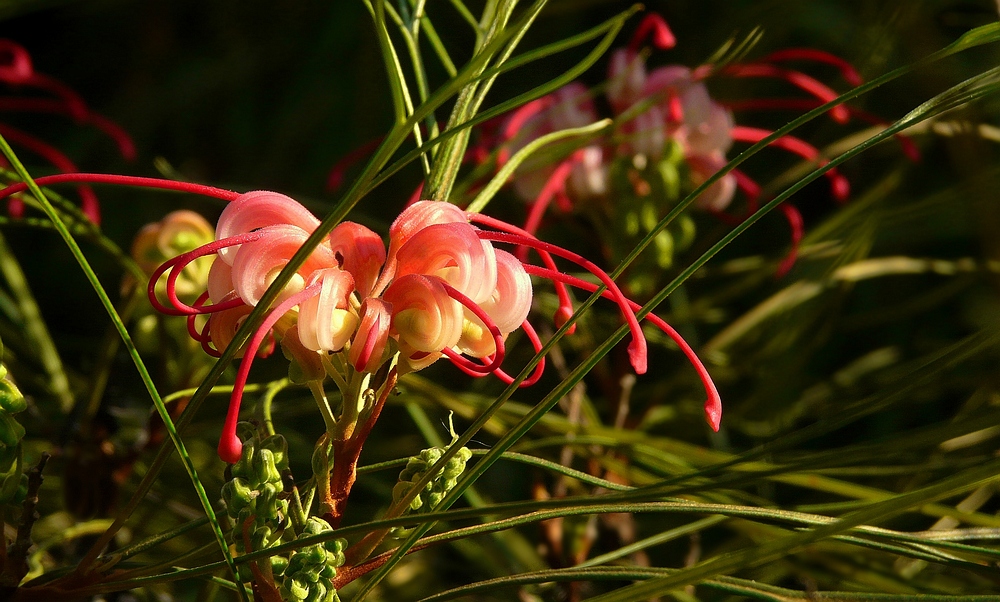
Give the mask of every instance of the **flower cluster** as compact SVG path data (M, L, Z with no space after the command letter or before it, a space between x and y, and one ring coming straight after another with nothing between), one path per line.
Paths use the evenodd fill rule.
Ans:
M521 327L538 351L542 345L527 319L532 297L531 273L554 281L564 302L556 319L566 320L574 310L564 289L566 284L595 292L597 286L559 271L553 256L569 260L594 274L606 289L603 294L617 303L632 332L629 354L636 372L646 372L646 342L635 316L638 306L627 299L611 278L592 263L574 253L542 241L509 224L438 201L418 201L404 210L390 227L388 249L377 234L358 223L342 222L316 247L284 287L272 308L245 348L219 448L220 457L231 463L240 459L241 443L235 432L241 396L254 355L268 353L277 341L296 366L302 380L320 382L330 376L344 391L357 375L374 374L392 358L397 358L397 373L421 370L444 356L469 376L493 374L508 384L514 380L501 369L507 335ZM162 313L187 316L189 333L209 352L217 354L229 346L239 326L320 222L295 200L275 192L257 191L236 196L221 214L216 230L217 240L165 262L151 276L148 291L151 302ZM191 262L215 253L205 291L190 305L178 298L177 280ZM675 331L653 315L648 318L674 338L698 369L710 394L707 409L710 424L717 429L721 408L715 388L700 362ZM545 266L534 266L495 246L494 242L537 249ZM545 366L541 361L522 386L538 381ZM165 305L157 294L160 279L165 276Z
M11 89L20 91L28 89L42 92L47 96L18 96L0 97L0 112L26 112L62 115L73 119L77 124L90 125L98 129L115 142L122 157L130 161L136 157L135 146L128 134L114 122L90 109L85 101L67 85L48 75L37 72L26 49L11 40L0 38L0 82ZM5 123L0 123L0 136L12 143L40 157L63 173L78 172L77 166L65 154L37 137ZM87 185L81 185L78 189L83 214L94 224L100 224L100 213L96 195ZM11 197L8 207L12 216L21 217L24 212L24 203L18 197Z
M734 142L755 143L770 135L770 131L736 124L732 110L810 109L838 98L837 92L809 75L781 65L789 61L809 61L835 66L850 85L859 85L862 79L850 65L834 55L814 49L788 49L772 53L759 62L717 65L707 64L694 69L672 64L647 71L645 45L648 39L657 50L674 47L675 39L660 15L650 14L642 21L629 46L612 53L606 84L606 102L618 124L614 135L579 149L556 165L528 161L515 172L513 187L531 206L524 230L535 233L550 203L563 210L606 204L613 197L618 202L624 196L649 197L654 181L673 190L671 196L679 198L679 179L687 190L695 189L727 164L727 154ZM516 110L499 128L497 162L503 164L512 153L547 133L597 122L599 114L591 91L578 81ZM757 100L723 104L711 98L705 83L708 77L779 78L806 94L805 98ZM708 188L695 201L696 206L728 220L735 219L722 213L731 203L737 190L744 192L749 213L755 211L762 188L745 173L735 168ZM800 139L785 135L770 145L821 165L827 163L816 148ZM792 252L778 271L790 269L802 231L801 217L793 206L786 203L781 208L792 229ZM849 183L835 168L826 172L834 198L843 202L849 194ZM839 104L829 112L834 121L845 123L852 114L871 121L872 117ZM903 139L905 152L912 157L917 154L911 143Z
M524 322L531 304L531 282L520 262L480 237L463 212L453 205L427 201L410 206L392 225L388 251L379 236L359 223L342 222L316 247L282 291L273 310L248 344L239 374L238 389L243 387L251 360L265 342L280 341L286 353L296 361L305 380L350 379L344 372L373 373L392 355L399 352L399 372L418 370L445 356L470 373L483 374L497 372L504 355L504 338ZM227 206L217 224L217 240L163 264L151 277L149 297L161 312L188 316L190 332L212 354L227 348L237 329L285 265L319 224L319 220L293 199L276 193L259 191L243 194ZM217 255L208 274L207 290L190 306L177 297L177 278L189 263L211 253ZM236 418L238 404L233 405L219 452L226 461L238 459L239 441L229 436L228 422ZM166 272L166 306L157 299L156 284ZM199 329L196 317L207 312L211 316ZM342 365L330 360L330 354L341 354Z
M514 225L440 201L425 200L409 205L390 226L388 249L377 234L361 224L343 221L321 240L297 268L244 348L235 351L240 363L219 446L220 457L231 464L241 459L242 443L236 433L241 400L254 356L270 353L279 342L295 368L290 374L318 386L329 376L342 391L367 396L369 378L391 363L392 383L399 374L419 370L444 357L469 376L493 375L509 385L516 381L502 369L507 336L520 327L538 353L543 346L527 318L533 294L531 275L553 282L561 302L554 319L560 327L575 313L566 285L602 295L616 304L630 331L629 360L639 375L647 371L647 344L636 314L640 306L627 298L612 278L597 265L573 252L541 240ZM150 303L163 314L186 317L187 331L211 355L220 355L233 341L239 327L321 222L297 201L276 192L255 191L242 194L198 184L141 177L99 174L61 174L36 178L36 184L95 182L180 190L229 201L218 221L213 241L168 260L152 272L147 289ZM644 317L674 341L696 369L708 396L704 409L708 423L717 430L721 419L721 400L712 379L696 354L676 331L653 313ZM178 287L192 262L214 255L204 289L193 302L185 302ZM535 265L493 245L498 243L535 250L543 265ZM566 260L589 272L600 284L561 272L554 258ZM529 386L541 378L545 364L541 357L533 370L518 386ZM0 189L0 200L27 189L23 182Z

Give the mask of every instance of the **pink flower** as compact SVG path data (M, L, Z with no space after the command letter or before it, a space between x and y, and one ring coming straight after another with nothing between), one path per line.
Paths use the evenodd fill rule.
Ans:
M537 352L542 344L527 320L533 294L529 273L552 280L557 287L574 286L591 292L597 287L560 272L553 257L562 258L592 273L607 289L604 295L617 304L632 333L628 352L637 374L647 371L647 344L635 315L638 305L628 300L613 280L596 265L574 253L542 241L515 226L438 201L418 201L403 211L390 228L388 253L375 233L358 224L342 223L311 254L288 283L244 349L219 445L220 458L231 463L239 459L242 445L235 431L242 395L254 357L262 351L269 353L277 341L296 366L299 378L323 381L333 367L326 355L341 353L354 374L336 374L335 382L377 372L398 350L398 372L417 371L444 357L470 376L493 374L508 384L514 381L501 367L506 354L504 343L510 333L521 327ZM239 326L319 222L302 206L284 195L261 191L239 194L192 184L122 176L74 174L38 178L38 183L94 181L187 190L231 201L216 226L218 239L169 259L153 271L147 292L151 302L160 312L187 317L189 333L209 352L217 355L230 345ZM707 392L706 417L716 430L721 416L721 399L700 361L676 332L652 314L649 320L677 341L702 378ZM178 299L178 278L190 264L215 254L202 294L191 305ZM544 267L524 262L493 244L504 244L535 249L542 258ZM536 383L545 368L542 359L521 387ZM21 183L0 191L0 200L25 188ZM566 318L573 311L568 299L560 312ZM196 328L197 317L210 315L204 327Z
M617 190L607 175L623 164L641 171L652 169L678 148L690 190L698 186L727 164L726 156L734 142L755 143L772 132L736 124L732 110L810 109L835 99L838 95L833 89L805 73L784 66L789 62L818 62L836 67L849 85L860 85L861 77L846 61L823 51L811 49L787 49L771 53L760 61L722 66L706 65L693 69L673 64L648 70L643 46L649 41L657 51L673 47L675 39L661 16L649 14L641 23L629 45L611 53L605 95L615 117L630 115L610 140L582 148L560 161L538 164L530 159L515 174L512 185L517 193L531 203L524 230L535 233L552 201L564 210L596 203L608 205L630 190ZM501 129L499 163L534 139L554 131L595 122L599 117L586 87L574 82L559 91L528 104L512 113ZM714 77L779 78L807 96L800 99L765 99L727 103L712 99L705 82ZM730 221L724 213L739 189L747 199L748 214L756 210L761 187L746 174L734 169L697 197L696 206ZM783 136L770 145L821 165L826 162L814 146L791 136ZM792 249L778 273L786 272L794 261L802 225L801 217L792 205L781 207L792 230ZM849 183L835 168L827 173L834 198L842 203L849 194ZM853 114L865 120L878 120L842 105L830 109L830 116L839 123L846 123ZM901 138L908 156L917 157L916 149L905 138ZM649 194L637 189L635 195Z

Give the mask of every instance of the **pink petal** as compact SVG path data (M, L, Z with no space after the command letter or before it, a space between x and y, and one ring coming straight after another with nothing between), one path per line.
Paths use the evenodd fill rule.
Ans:
M331 233L329 239L331 249L335 256L342 257L341 268L351 273L354 278L357 290L362 299L371 293L380 271L386 259L386 249L381 237L367 227L351 222L342 222Z
M296 201L282 194L266 191L252 191L241 195L224 209L217 223L217 239L223 239L257 229L279 224L288 224L296 226L307 233L311 233L319 224L319 220L307 209ZM222 249L219 254L226 262L233 263L238 248Z
M337 352L341 350L353 335L358 324L358 317L349 310L349 297L354 289L354 279L349 272L336 268L328 268L314 272L308 285L321 284L318 294L303 301L300 305L298 317L298 332L301 343L307 348L314 351Z
M232 270L234 288L243 301L250 305L256 305L259 300L278 273L303 244L310 234L295 225L274 225L260 232L264 233L258 240L241 245L233 261ZM297 272L301 278L299 289L303 285L305 280L317 269L337 267L336 258L328 246L319 245ZM295 287L294 280L288 283L287 287Z
M415 351L430 353L439 352L443 349L455 346L461 337L464 320L462 306L451 298L438 279L418 274L409 274L396 279L385 292L383 299L392 305L392 332L401 343L405 343Z
M397 255L396 278L409 274L433 275L441 278L477 303L484 301L492 295L497 285L497 273L495 253L491 244L478 238L476 229L465 221L463 213L463 222L457 223L435 224L424 228L414 234L399 250Z

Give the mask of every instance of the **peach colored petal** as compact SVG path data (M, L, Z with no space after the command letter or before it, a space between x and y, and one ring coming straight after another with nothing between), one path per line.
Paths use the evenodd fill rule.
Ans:
M207 290L209 295L209 299L214 303L218 303L224 298L235 292L232 277L232 267L227 263L217 257L213 262L208 275L207 284Z
M502 250L495 250L498 276L496 289L490 298L479 304L493 320L503 334L507 334L517 329L527 317L530 310L533 292L530 278L524 269L522 263L511 254Z
M737 186L737 179L730 173L716 182L701 194L695 201L698 207L712 211L722 211L732 202ZM717 152L709 155L692 155L687 157L687 162L690 169L692 183L697 186L701 184L727 164L726 159L721 153Z
M552 131L582 127L598 121L598 114L587 88L581 82L572 82L555 91L552 95L554 102L544 115L548 122L548 127Z
M400 374L417 371L427 367L435 362L444 355L439 352L426 352L414 349L404 341L399 341L399 348L400 355L399 364L399 370Z
M397 255L396 277L411 274L433 275L439 277L477 303L489 299L496 287L497 270L494 249L490 243L479 239L475 228L466 222L463 215L463 223L432 224L415 233L400 249Z
M283 354L290 362L294 362L298 367L298 372L290 371L290 376L296 384L313 381L323 381L327 376L319 353L304 346L300 339L297 325L288 330L282 338L280 342Z
M606 96L616 113L620 113L643 98L643 90L647 77L644 60L642 56L627 49L619 49L612 54L608 70L608 85Z
M278 274L308 237L309 233L294 225L275 225L267 228L266 234L256 241L242 244L232 263L232 272L234 288L246 304L255 305ZM328 246L320 244L298 270L298 277L289 282L286 286L287 291L294 292L301 289L304 283L315 270L337 266L336 258Z
M438 279L418 274L408 274L393 281L383 296L385 301L392 304L392 315L391 332L400 341L416 351L431 353L455 346L461 337L464 320L462 306L450 297Z
M349 350L349 359L352 366L359 372L375 372L382 363L388 341L391 318L392 305L381 299L369 297L363 301L360 309L361 319L357 332Z
M299 306L298 321L298 330L299 338L304 347L313 351L337 352L341 350L354 334L359 319L349 308L348 298L354 289L354 279L349 272L336 268L315 271L309 281L309 285L320 283L321 287L318 294L303 301Z
M169 258L196 248L215 239L215 231L209 222L201 215L195 212L187 210L179 210L168 214L162 219L157 243L160 251L165 257Z
M386 249L381 237L365 226L352 222L342 222L331 233L329 239L331 248L335 256L342 259L341 268L351 273L354 278L357 291L362 298L366 297L371 293L380 271L386 259Z
M270 191L252 191L241 195L224 209L217 223L217 238L221 240L235 235L249 232L253 230L278 224L290 224L310 233L319 225L319 220L306 208L290 197ZM228 263L232 263L239 248L228 248L219 251L219 255Z
M237 331L253 308L247 305L242 305L237 307L210 314L208 325L210 340L214 346L220 353L225 351L228 347ZM243 356L244 350L240 349L234 357L238 358ZM220 302L234 299L235 295L220 299Z

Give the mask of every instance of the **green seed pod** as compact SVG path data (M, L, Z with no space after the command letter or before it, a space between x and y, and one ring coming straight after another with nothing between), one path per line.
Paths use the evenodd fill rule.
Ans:
M281 483L281 475L276 465L274 452L269 449L263 448L258 448L250 461L251 478L250 479L251 483L257 486L269 483Z
M345 551L347 547L347 543L346 539L340 538L328 541L323 544L328 553L327 564L336 568L338 568L346 562Z
M458 479L464 471L472 453L468 448L463 447L445 465L443 469L425 486L421 492L410 501L407 513L429 512L442 501L449 491L455 487ZM428 469L442 457L448 448L442 447L423 449L419 455L411 457L399 476L399 480L393 488L392 495L394 503L398 503L409 494L415 483L422 479ZM408 529L400 527L391 531L392 536L397 537L404 536Z
M272 572L276 578L283 575L288 565L288 559L282 556L272 556L270 557Z
M231 518L238 518L242 511L252 509L254 501L258 494L256 491L252 490L246 480L239 478L235 478L225 483L222 488L222 496L227 506L227 512Z
M275 466L280 471L288 468L287 440L281 435L277 434L266 437L260 441L260 448L269 450L273 453Z
M336 569L345 563L344 553L347 543L345 539L336 539L331 541L304 547L293 553L284 570L281 589L286 599L299 600L339 600L332 586L332 581L336 576ZM310 517L298 539L332 531L331 527L324 521L316 517Z
M308 582L300 579L290 579L286 578L283 582L282 587L285 599L300 600L305 600L309 594L310 590Z
M266 526L258 526L252 531L250 539L253 551L261 550L267 547L273 534L271 529Z
M12 414L16 414L24 411L27 407L27 403L24 397L14 384L0 375L0 411Z
M262 438L260 432L252 423L242 422L237 425L237 432L244 445L240 459L230 467L231 480L222 486L222 496L227 506L227 513L233 520L233 527L228 536L238 554L266 549L280 540L280 530L287 515L289 502L281 497L283 490L281 468L287 468L287 442L279 434ZM289 561L275 555L270 561L272 569L279 576L288 569ZM248 565L241 565L239 575L243 581L252 581L254 576ZM246 550L245 531L252 550Z
M231 472L234 477L246 478L249 482L253 482L253 472L250 464L252 459L256 454L257 441L254 437L247 439L243 439L243 445L241 458L231 467Z
M9 447L15 447L25 434L25 429L9 414L4 412L0 412L0 444Z

